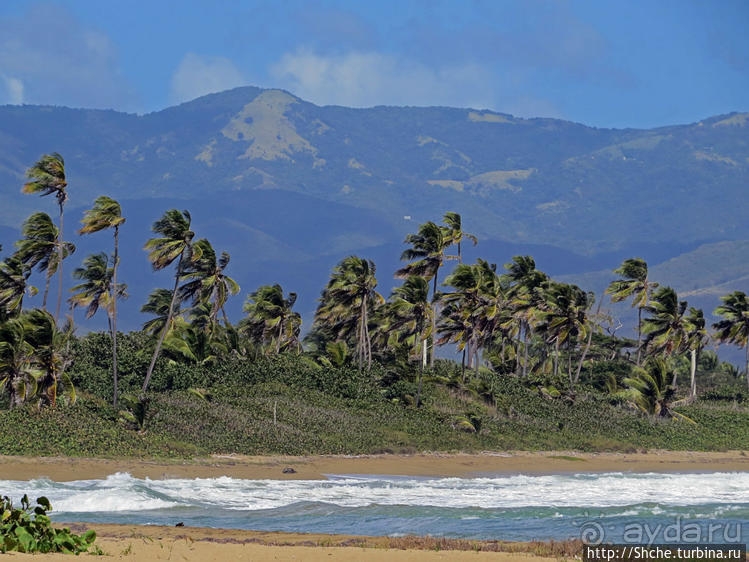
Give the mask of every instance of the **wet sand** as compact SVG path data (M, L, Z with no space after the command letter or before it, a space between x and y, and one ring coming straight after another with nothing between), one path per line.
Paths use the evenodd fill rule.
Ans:
M555 554L554 548L545 544L484 542L480 541L449 541L429 539L423 542L406 543L411 539L389 539L385 537L358 537L339 535L297 534L198 528L143 526L74 524L72 529L78 532L91 528L97 531L96 545L111 559L132 561L181 560L207 562L223 562L231 560L276 561L352 561L389 562L454 561L539 562L552 561L579 550L579 546L557 544ZM56 554L39 555L8 553L2 559L23 561L28 560L71 561L70 555ZM505 551L481 551L481 549L500 549ZM530 552L543 552L546 556L538 556Z
M369 474L446 477L471 477L498 474L541 474L595 472L726 472L749 471L749 456L742 451L722 452L652 451L645 453L520 452L467 454L439 454L340 456L310 456L306 457L218 455L207 458L188 460L91 459L56 457L22 457L0 456L0 480L23 480L44 477L57 481L100 479L117 472L127 472L138 478L205 478L222 476L249 479L324 479L326 474ZM284 468L295 471L283 473Z

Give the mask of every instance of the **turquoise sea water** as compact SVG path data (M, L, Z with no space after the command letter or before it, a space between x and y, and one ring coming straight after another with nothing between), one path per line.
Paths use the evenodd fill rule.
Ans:
M620 473L533 476L523 475L488 476L479 478L420 478L376 475L329 475L327 480L303 481L247 480L225 477L205 479L138 479L122 472L103 479L59 483L44 479L25 481L0 481L0 495L8 495L17 500L26 492L32 499L45 494L54 506L54 520L133 524L184 525L245 529L394 536L410 534L466 538L516 540L585 538L592 542L746 542L749 537L749 473L700 473L690 474Z

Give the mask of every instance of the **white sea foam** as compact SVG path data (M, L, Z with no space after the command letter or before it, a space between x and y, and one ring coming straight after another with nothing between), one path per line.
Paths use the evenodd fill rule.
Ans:
M724 510L738 504L749 504L749 473L669 474L637 474L621 473L535 476L521 475L474 479L446 478L433 479L378 476L344 476L312 481L245 480L226 477L201 479L137 479L125 473L117 473L105 479L58 483L43 479L27 481L0 481L0 494L7 494L17 499L26 492L31 498L46 494L57 512L114 512L155 510L181 506L251 511L277 508L301 502L315 502L347 507L408 505L453 508L500 508L551 507L612 508L638 505L638 512L647 511L654 515L669 507L711 505ZM623 513L632 514L631 507Z

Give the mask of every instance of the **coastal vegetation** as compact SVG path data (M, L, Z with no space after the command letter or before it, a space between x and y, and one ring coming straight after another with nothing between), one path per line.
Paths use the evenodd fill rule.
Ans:
M389 296L379 294L376 263L362 256L345 256L333 269L319 299L312 324L303 336L302 316L294 310L297 294L278 285L264 285L248 291L242 319L232 323L224 309L227 301L241 293L239 283L229 276L230 256L193 231L190 212L170 208L153 224L154 237L143 243L153 270L173 269L170 286L154 290L140 310L149 317L139 332L117 333L117 304L128 296L126 285L118 280L120 228L127 227L118 202L102 194L84 216L81 235L108 230L114 235L113 255L102 252L84 257L72 275L79 283L63 296L63 263L74 255L75 245L63 239L63 210L69 196L62 155L44 155L29 170L25 192L56 196L60 208L59 227L43 212L28 217L15 250L0 262L0 424L13 430L0 434L0 452L7 454L129 455L182 456L211 453L354 453L438 450L533 449L632 450L647 448L702 449L749 448L749 301L741 290L724 296L712 327L701 311L649 276L647 263L638 257L623 261L603 296L554 279L538 269L532 256L517 256L502 267L482 259L464 264L461 243L478 239L464 231L462 217L449 211L439 222L427 221L406 237L400 270L385 273L403 281ZM630 301L637 314L637 340L618 335L621 325L608 311L607 302ZM744 371L720 360L708 344L712 341L739 346L748 354ZM88 319L103 310L109 330L77 335L73 316L80 307ZM41 310L24 307L24 297L38 292L30 283L33 268L43 274L45 286ZM46 311L50 280L58 275L56 314ZM69 315L60 319L61 300L69 302Z

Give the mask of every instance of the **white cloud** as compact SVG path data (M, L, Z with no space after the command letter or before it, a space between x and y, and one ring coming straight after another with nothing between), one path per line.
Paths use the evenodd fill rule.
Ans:
M177 103L188 101L207 94L221 91L248 84L242 74L230 60L224 57L204 56L188 52L183 58L173 75L171 81L171 90L170 97L172 102Z
M133 108L135 96L124 78L120 74L116 48L109 37L104 33L85 27L64 8L53 5L35 5L19 18L0 19L0 95L5 94L5 102L66 105L75 107L116 108Z
M24 85L21 79L0 75L2 78L4 86L3 90L0 90L0 103L5 103L19 105L24 102Z
M489 70L479 64L471 63L434 68L413 60L375 52L351 52L346 54L325 56L303 49L282 56L270 69L270 74L277 86L285 88L300 97L318 104L324 104L366 107L377 105L412 105L427 106L442 105L484 108L492 107L494 96Z

